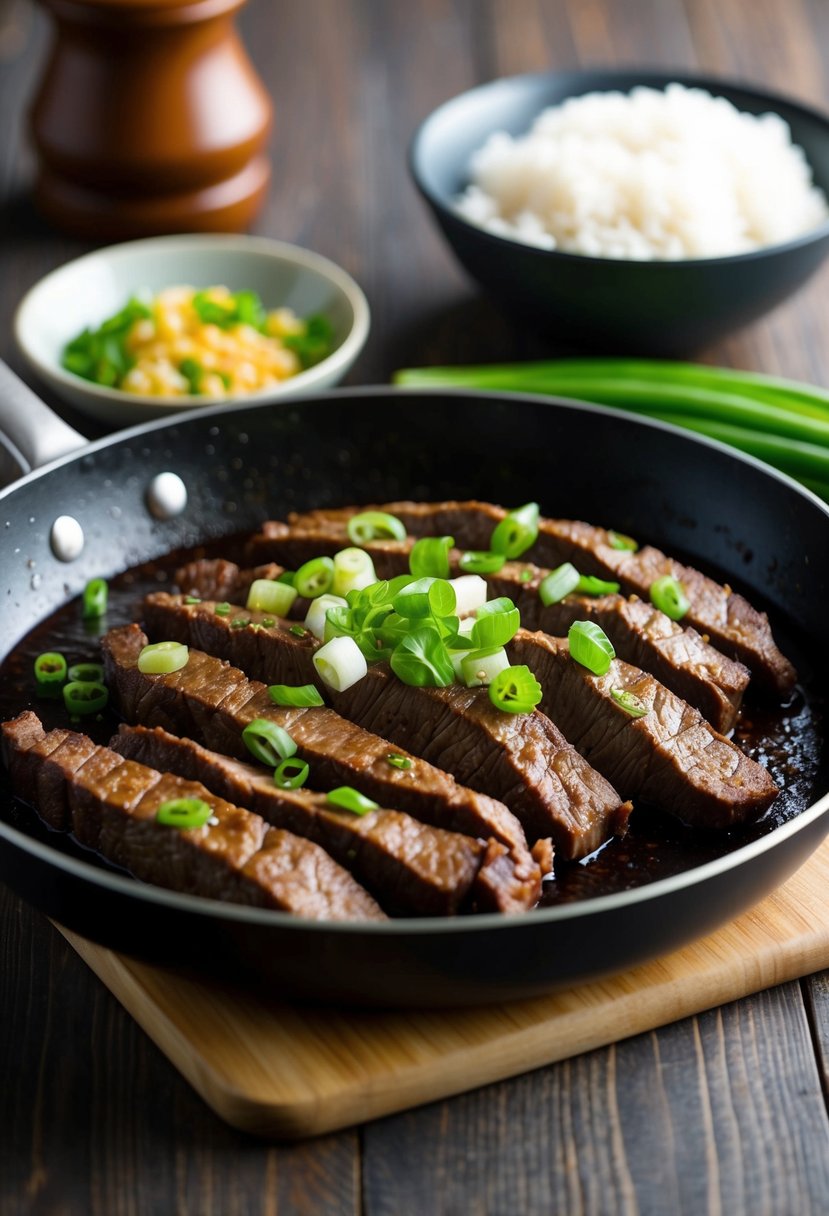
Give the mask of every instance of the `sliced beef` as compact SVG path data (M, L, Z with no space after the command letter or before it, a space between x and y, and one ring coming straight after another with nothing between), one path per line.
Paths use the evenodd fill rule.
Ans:
M161 729L122 725L109 746L123 756L201 783L220 796L256 812L267 822L318 843L368 889L389 914L422 916L451 915L463 910L516 912L535 905L541 890L538 871L522 879L508 863L506 847L496 841L487 842L426 825L399 811L379 809L360 816L328 804L326 796L306 789L286 790L276 787L270 772L201 747L192 740L179 738Z
M638 596L613 595L598 597L571 594L560 603L545 607L539 598L537 589L550 570L528 563L508 561L498 573L485 576L492 596L509 596L521 611L522 624L529 629L541 629L555 636L565 635L574 620L591 619L601 626L611 639L619 657L652 672L667 686L699 710L723 734L734 727L749 679L748 669L707 642L694 628L681 626ZM331 554L348 542L344 527L339 522L316 532L287 529L279 542L281 555L286 562L303 561L314 555ZM412 540L373 542L364 546L373 558L378 578L390 578L407 571ZM232 567L240 602L244 602L255 573ZM459 573L459 550L449 552L453 576Z
M770 806L778 791L767 772L711 727L700 714L648 674L616 658L607 675L598 678L570 657L567 641L520 629L509 648L514 662L528 665L542 685L544 696L542 703L583 755L614 783L624 796L642 798L696 827L727 828L757 818ZM634 719L613 697L613 691L631 694L647 712Z
M231 609L229 616L218 616L211 601L188 605L182 597L160 592L145 597L144 612L149 634L190 644L228 660L268 683L317 683L336 710L351 721L419 755L474 788L495 793L518 817L531 841L551 835L557 851L565 858L586 856L612 835L624 830L629 811L609 784L589 767L544 714L508 715L493 708L486 689L413 687L398 681L385 663L372 664L365 677L343 693L335 692L320 682L311 659L321 643L310 633L298 638L283 624L263 626L264 614L244 613L250 624L239 626L242 610Z
M648 600L651 584L662 575L671 575L683 583L691 605L683 624L692 626L719 649L746 665L764 687L783 699L791 694L797 679L796 671L774 642L767 616L752 607L741 595L648 545L635 552L613 548L610 531L578 521L541 519L538 539L526 556L542 567L554 567L569 560L581 573L619 581L623 591ZM289 515L290 530L332 532L343 529L351 515L362 509L379 509L393 514L403 522L411 536L452 535L464 549L488 549L494 528L508 513L500 506L479 501L449 502L437 503L393 502L370 508L351 507ZM249 543L249 553L263 554L252 560L266 561L274 545L283 544L285 524L266 524Z
M101 642L108 684L127 722L161 726L172 733L192 737L212 749L245 761L250 757L240 733L253 718L268 718L287 730L297 744L299 756L311 765L315 786L325 791L345 784L353 786L382 805L403 810L424 822L473 837L494 838L505 844L516 861L530 873L534 867L520 823L503 804L493 798L459 785L453 777L349 722L328 708L294 709L277 707L269 698L266 685L248 679L242 670L191 647L187 666L169 675L144 675L138 670L137 659L148 638L136 624L111 630ZM387 760L392 751L410 760L410 768L396 768Z
M40 794L46 801L35 803L49 823L61 822L83 844L144 881L190 894L284 911L306 918L343 921L383 919L383 913L369 894L317 844L270 826L259 816L217 797L200 783L184 780L127 759L75 732L45 732L37 716L28 711L1 726L4 756L16 793L30 802ZM177 798L199 798L211 805L211 820L198 829L182 830L159 823L155 817L162 803Z
M220 601L245 602L252 583L255 579L276 579L283 571L283 567L271 562L242 572L236 563L222 559L196 559L177 569L174 578L177 586L185 595Z

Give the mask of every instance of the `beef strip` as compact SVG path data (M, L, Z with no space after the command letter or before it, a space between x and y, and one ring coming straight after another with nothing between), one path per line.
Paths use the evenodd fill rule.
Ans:
M215 796L201 784L163 773L94 744L83 735L62 730L46 733L36 715L27 711L1 727L4 757L17 795L37 805L47 822L71 831L83 846L90 848L143 881L189 894L289 912L306 918L343 921L384 919L384 914L371 896L318 845L265 823L261 817ZM161 803L177 798L199 798L210 804L213 820L196 829L182 830L159 823L156 816Z
M108 684L127 722L161 726L175 734L190 736L210 748L242 760L250 759L240 732L254 718L267 718L287 730L297 744L299 756L311 765L315 785L323 791L350 784L382 805L405 811L421 821L469 836L500 840L509 850L519 874L530 877L537 868L527 849L526 838L518 820L496 799L459 785L453 777L347 721L328 708L295 709L278 707L269 699L266 685L249 679L230 664L191 647L187 666L169 675L145 675L137 669L138 656L148 637L134 624L109 631L101 643ZM397 768L388 763L389 752L396 752L410 760L410 768Z
M654 677L616 658L605 676L597 677L570 657L567 640L521 630L509 645L512 661L529 666L544 689L542 705L554 716L574 745L628 797L641 797L693 826L721 829L756 819L770 806L778 791L768 773L710 726L698 712L660 684ZM611 695L616 689L635 696L648 713L634 719Z
M178 568L175 573L175 582L181 592L187 595L220 601L245 602L252 583L255 579L276 579L283 571L283 567L271 562L251 569L241 570L235 563L221 559L196 559Z
M544 607L537 588L550 571L527 562L507 562L499 572L485 576L492 596L508 596L520 610L523 627L542 630L555 636L565 635L573 621L589 619L598 623L611 639L619 657L654 673L660 681L694 706L723 734L734 728L749 678L748 668L711 646L694 628L681 626L640 597L568 595L562 602ZM312 557L335 552L349 541L344 528L339 524L319 532L287 529L280 541L280 553L284 561L298 565ZM407 571L412 540L373 542L363 546L373 559L378 578L391 578ZM241 602L245 601L251 583L259 574L225 562L220 565L233 569L232 582ZM205 598L223 599L221 585L205 568L199 578ZM452 575L460 574L458 549L449 554Z
M486 689L453 685L446 688L413 687L398 680L384 662L370 665L367 675L344 692L335 692L321 682L311 660L320 643L310 632L297 638L286 624L262 625L268 615L231 608L229 616L217 615L214 602L186 603L184 597L158 592L144 599L144 616L151 635L191 644L228 660L268 683L317 684L337 711L360 726L414 752L477 790L495 792L520 820L531 841L551 835L556 849L565 859L586 856L612 835L624 831L629 811L612 787L587 765L559 731L543 714L506 715L493 707ZM235 625L244 618L257 627Z
M327 804L326 796L305 788L288 790L275 786L271 773L212 751L160 729L122 725L109 746L123 756L191 780L197 780L218 795L261 815L268 822L319 844L357 879L390 915L451 916L462 910L515 912L532 907L540 894L540 882L520 881L503 861L507 850L500 842L479 840L423 824L400 811L377 809L360 816Z
M525 556L542 567L555 567L568 560L583 574L619 581L624 592L649 599L650 586L657 578L670 574L683 583L691 605L684 620L724 652L745 664L767 690L784 699L792 693L797 677L795 669L774 643L767 616L726 585L722 585L648 545L635 552L613 548L609 531L583 522L541 518L537 540ZM351 515L359 510L378 509L398 516L411 536L452 535L466 549L488 549L493 529L507 514L504 508L486 502L447 502L439 503L392 502L375 507L329 509L289 515L290 529L341 532ZM285 524L265 524L247 546L256 561L269 560L284 542Z

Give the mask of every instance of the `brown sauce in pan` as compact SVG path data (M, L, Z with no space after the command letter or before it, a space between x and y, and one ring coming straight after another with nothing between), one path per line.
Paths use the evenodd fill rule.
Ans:
M801 673L802 682L790 703L784 707L760 704L749 694L733 738L748 755L766 765L782 792L765 816L751 827L724 833L705 833L687 828L658 809L636 804L626 837L610 841L583 862L559 864L554 877L546 882L540 906L550 906L630 889L683 872L726 854L773 830L806 809L829 785L829 761L824 744L825 705L821 678L785 627L774 620L776 640ZM44 651L60 650L70 663L98 660L98 637L110 628L140 618L140 602L147 592L171 586L174 568L194 557L233 554L234 545L226 540L207 549L169 555L161 561L132 569L110 581L109 608L103 622L83 622L78 599L69 603L32 630L0 667L0 721L31 707L49 729L70 724L62 701L37 697L32 669L35 658ZM7 821L66 853L95 860L108 869L108 863L76 845L69 836L49 830L32 809L13 798L5 770L1 770L0 785ZM118 716L110 710L72 725L105 745L117 727Z

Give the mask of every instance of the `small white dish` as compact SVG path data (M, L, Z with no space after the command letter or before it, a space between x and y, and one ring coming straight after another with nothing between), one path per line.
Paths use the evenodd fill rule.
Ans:
M14 331L19 348L34 373L70 405L114 428L216 403L216 399L202 396L163 398L139 395L97 385L61 367L63 347L85 327L95 327L123 307L131 296L143 292L155 293L174 284L202 288L221 284L233 291L252 290L260 296L266 308L289 307L300 317L321 313L329 319L334 331L334 349L323 361L280 384L232 399L242 402L277 402L333 387L347 373L365 344L370 324L369 307L361 288L342 268L316 253L272 239L240 235L196 234L146 239L103 248L59 267L35 284L24 297L15 314Z

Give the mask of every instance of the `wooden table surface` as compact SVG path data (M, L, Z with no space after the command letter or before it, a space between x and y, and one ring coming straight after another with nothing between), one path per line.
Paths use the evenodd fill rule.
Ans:
M0 890L0 1212L131 1216L136 1213L238 1216L388 1216L718 1213L777 1216L829 1213L829 974L815 976L505 1083L307 1143L285 1147L251 1141L221 1125L43 918ZM694 69L753 80L826 108L829 103L829 7L824 0L354 0L308 0L294 5L252 0L239 21L250 52L275 101L274 181L257 231L314 248L345 265L367 289L374 317L372 339L350 378L353 383L385 382L396 367L417 363L528 357L545 353L482 301L447 255L407 177L404 151L415 124L448 96L498 75L574 65L625 64ZM26 192L33 168L23 115L47 43L47 21L24 0L0 0L0 206L0 355L21 371L9 328L16 301L38 277L85 248L49 230L33 216ZM829 267L792 301L762 322L703 354L707 360L829 383Z

